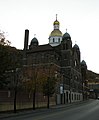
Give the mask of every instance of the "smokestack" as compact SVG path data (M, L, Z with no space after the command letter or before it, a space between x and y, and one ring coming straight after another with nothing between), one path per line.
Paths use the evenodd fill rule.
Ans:
M25 30L24 43L24 50L27 50L28 48L28 44L29 34L29 30L27 29Z

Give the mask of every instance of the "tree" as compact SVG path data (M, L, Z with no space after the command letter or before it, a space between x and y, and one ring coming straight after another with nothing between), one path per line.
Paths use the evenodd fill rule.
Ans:
M19 69L17 72L17 68L21 68L22 66L21 67L22 63L22 51L10 46L10 42L7 40L5 38L3 34L4 33L0 34L0 89L9 89L14 91L14 111L16 114L16 104L17 94L19 87L20 86L22 81L20 80L19 79L19 72L18 74Z
M55 65L50 63L50 64L47 65L45 70L44 71L44 76L43 74L44 78L42 84L42 90L44 95L47 96L47 108L49 108L50 101L50 97L55 93L56 88L56 84L58 79L55 78L55 73L56 75L55 71L56 73L57 69Z
M16 103L17 97L17 93L19 89L23 89L21 88L22 86L22 78L21 80L22 74L22 70L20 68L16 68L13 72L14 72L14 79L13 83L14 97L14 102L13 100L14 104L14 113L16 113Z
M10 63L9 59L9 55L7 50L4 46L0 45L0 88L6 85L7 83L5 82L8 82L4 79L6 79L6 72L9 65L9 61Z
M27 69L27 73L28 79L27 77L28 81L25 83L27 88L30 94L31 93L32 93L33 99L33 110L35 110L36 95L36 92L41 92L42 90L42 83L45 78L46 77L42 76L43 71L42 67L37 66L39 65L34 64L31 68L30 66L28 70Z
M37 92L42 93L43 93L43 95L47 96L48 99L47 106L49 109L49 100L50 96L52 96L54 94L56 86L56 82L57 82L55 78L55 71L57 71L56 67L55 65L50 63L51 64L47 64L41 65L43 64L38 64L30 63L32 64L26 67L24 67L24 86L26 86L26 90L27 89L29 93L33 93L33 109L35 109L35 95Z
M5 33L4 32L0 30L0 88L2 88L7 85L8 82L6 78L7 76L6 77L6 72L10 62L9 56L8 47L5 47L5 45L9 46L10 44L10 42L9 41L5 39Z
M5 36L5 32L0 30L0 44L6 46L10 46L11 42L8 40L6 40Z
M49 102L50 99L49 98L53 95L55 91L56 81L55 77L48 77L47 79L43 84L43 93L46 97L47 95L48 100L47 104L47 108L49 108L49 106L50 100Z
M20 68L21 66L21 58L22 60L21 55L22 57L22 52L21 51L16 49L16 48L9 46L5 46L0 44L0 88L6 88L7 85L9 81L7 80L9 79L5 79L11 76L8 76L12 74L9 74L9 72L16 69L16 68Z
M35 100L36 90L37 80L39 75L37 74L39 74L38 67L34 66L36 67L32 66L26 69L24 74L27 73L24 79L25 82L24 83L28 92L31 93L32 93L33 101L33 110L35 110Z

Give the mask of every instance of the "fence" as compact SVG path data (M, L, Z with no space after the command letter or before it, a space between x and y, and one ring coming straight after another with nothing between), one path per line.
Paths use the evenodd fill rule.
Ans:
M0 90L0 112L3 111L9 111L14 110L14 91L4 90ZM16 97L16 108L17 110L24 109L28 109L33 108L33 94L31 93L29 93L25 91L18 91ZM44 97L42 93L36 93L35 100L35 104L36 108L45 107L47 107L47 98L45 95ZM51 96L53 97L50 97L50 105L55 105L55 96Z

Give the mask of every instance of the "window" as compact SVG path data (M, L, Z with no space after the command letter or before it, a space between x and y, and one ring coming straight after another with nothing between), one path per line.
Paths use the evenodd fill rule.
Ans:
M11 93L12 92L8 91L8 98L11 97Z
M80 99L80 94L79 96L79 101Z
M73 93L72 95L72 101L73 99Z
M53 38L53 42L55 42L55 38Z
M71 94L69 92L69 100L71 100Z
M75 63L75 68L77 66L77 62L76 59L74 65Z
M75 95L75 101L76 99L76 93Z
M60 38L58 38L58 42L60 43Z

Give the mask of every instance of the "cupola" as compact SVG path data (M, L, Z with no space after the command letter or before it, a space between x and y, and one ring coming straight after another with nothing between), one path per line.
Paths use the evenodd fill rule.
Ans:
M39 43L36 37L34 37L31 41L29 48L31 49L39 45Z
M56 46L60 44L62 40L62 33L59 29L60 24L58 20L57 19L57 13L56 15L56 19L53 24L54 29L53 30L49 36L49 44L52 46Z
M62 49L67 50L68 49L72 49L72 45L71 36L70 36L68 32L67 34L67 29L66 28L66 33L63 35L61 45L62 43Z
M82 59L81 65L83 66L87 66L85 61L83 60Z
M32 45L37 46L38 45L38 41L36 37L34 37L31 41L30 45Z
M78 50L80 51L79 47L76 43L73 47L73 49Z
M66 29L66 33L63 35L62 39L65 40L63 39L67 40L71 40L71 35L70 37L69 32L68 34Z

